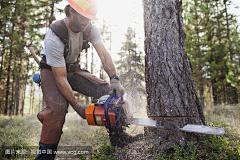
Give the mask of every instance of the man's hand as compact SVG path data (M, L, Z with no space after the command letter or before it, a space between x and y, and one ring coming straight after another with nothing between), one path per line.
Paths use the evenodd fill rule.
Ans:
M116 91L116 95L123 95L124 93L124 89L122 85L120 84L119 80L118 80L114 78L110 80L110 89L109 94L113 94L114 92L115 91Z
M75 111L84 119L86 119L85 111L86 107L82 106L78 103L77 103L73 106L72 106Z

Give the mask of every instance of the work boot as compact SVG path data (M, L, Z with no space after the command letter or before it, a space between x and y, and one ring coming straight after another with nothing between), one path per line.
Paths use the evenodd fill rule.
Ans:
M35 160L54 160L54 157L55 159L58 143L58 142L54 144L46 144L39 142L39 153L35 158Z

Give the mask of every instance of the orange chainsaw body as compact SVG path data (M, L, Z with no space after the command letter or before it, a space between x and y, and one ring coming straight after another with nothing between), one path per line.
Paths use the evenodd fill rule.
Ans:
M107 126L107 124L104 111L105 111L105 107L100 105L96 105L96 107L94 104L90 104L88 108L85 109L85 113L88 124L89 125L106 126ZM108 114L111 126L114 126L115 120L115 113L111 110L113 109L109 108Z

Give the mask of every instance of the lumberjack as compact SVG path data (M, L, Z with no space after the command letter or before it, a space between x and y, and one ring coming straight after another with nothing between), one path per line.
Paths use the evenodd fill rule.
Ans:
M116 91L117 95L124 95L124 90L119 81L114 64L110 55L102 42L99 30L95 25L91 24L91 20L97 20L96 14L97 12L97 7L96 0L68 0L69 4L65 7L66 18L50 25L50 28L45 37L44 44L44 48L41 53L42 58L40 62L41 74L41 86L44 98L47 107L37 115L42 124L42 130L39 145L40 145L39 150L45 150L50 149L55 152L62 133L62 128L65 121L65 116L68 109L68 104L70 104L77 113L83 118L85 118L85 108L78 103L74 96L73 90L96 99L110 92ZM98 54L101 60L104 69L110 78L110 84L103 80L96 77L85 70L81 69L79 63L80 59L79 59L81 51L89 47L88 42L91 42ZM55 154L44 154L40 153L36 156L36 160L43 159L55 159Z

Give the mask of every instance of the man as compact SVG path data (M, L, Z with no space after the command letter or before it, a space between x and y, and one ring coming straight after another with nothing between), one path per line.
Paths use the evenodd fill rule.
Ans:
M41 53L43 57L40 64L41 70L41 86L44 98L47 107L37 115L42 124L41 138L39 143L40 147L40 150L46 150L51 149L52 151L57 150L57 146L62 133L62 128L65 120L65 116L67 112L68 104L70 104L77 113L83 118L85 118L85 108L78 103L74 96L73 90L77 91L85 95L97 98L114 90L120 95L124 94L124 89L119 82L114 64L110 55L103 45L99 31L96 26L91 24L91 20L97 20L96 14L97 10L96 0L67 0L70 4L65 7L66 18L51 25L49 30L45 37L44 44L45 46ZM87 71L80 69L78 57L84 46L83 37L87 29L90 31L87 39L92 43L100 58L104 69L110 78L110 84L92 75ZM42 159L54 159L55 155L45 154L40 153L36 158L37 160Z

